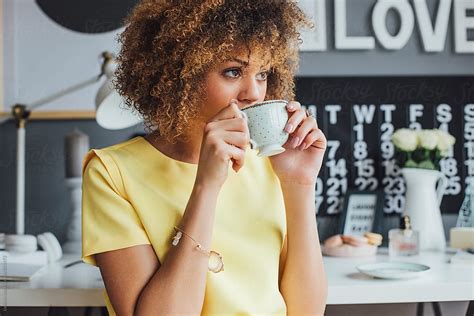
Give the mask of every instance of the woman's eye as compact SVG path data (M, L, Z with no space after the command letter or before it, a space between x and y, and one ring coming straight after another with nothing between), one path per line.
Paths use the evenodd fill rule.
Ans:
M238 69L228 69L230 70L226 70L224 73L225 76L233 78L237 78L240 74L240 70Z
M263 72L258 74L259 80L266 80L269 74L269 72L267 71Z

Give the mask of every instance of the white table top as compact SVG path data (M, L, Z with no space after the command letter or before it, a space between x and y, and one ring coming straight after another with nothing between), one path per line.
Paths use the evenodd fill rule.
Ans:
M454 255L435 252L426 252L417 256L392 259L387 255L387 249L380 249L379 254L374 258L341 258L323 257L329 285L327 304L361 304L384 303L394 303L458 301L465 301L474 300L474 264L450 264L449 259ZM431 268L427 273L415 279L403 280L392 280L378 279L359 273L356 268L359 264L389 261L398 261L418 263L426 265Z
M408 280L387 280L375 279L358 273L356 266L363 263L386 261L391 259L385 254L380 254L373 258L337 258L323 257L329 285L327 304L333 305L346 304L399 303L438 301L465 301L474 300L474 265L464 264L451 264L447 261L453 254L431 253L424 253L419 256L404 258L403 261L420 263L430 266L431 270L420 278ZM64 269L65 264L78 260L78 256L66 255L59 261L48 266L30 282L0 282L0 305L4 305L6 292L6 306L105 306L102 294L103 286L99 270L96 268L83 263ZM385 248L380 252L386 252Z
M74 255L66 254L59 261L44 267L33 278L30 282L0 282L0 306L3 306L6 300L6 306L75 306L79 307L84 306L105 306L102 294L104 287L99 269L84 263L77 264L65 269L63 266L74 261L80 260L79 255ZM5 287L7 288L5 301Z

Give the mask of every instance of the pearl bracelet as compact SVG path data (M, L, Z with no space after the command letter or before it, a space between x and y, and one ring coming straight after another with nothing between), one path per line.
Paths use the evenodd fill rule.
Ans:
M186 233L181 229L175 226L174 229L176 233L172 240L172 245L177 246L182 236L184 235L192 240L196 245L195 249L209 257L208 266L208 270L212 272L217 273L223 271L224 269L223 257L218 253L214 251L209 251L203 248L201 244L192 237Z

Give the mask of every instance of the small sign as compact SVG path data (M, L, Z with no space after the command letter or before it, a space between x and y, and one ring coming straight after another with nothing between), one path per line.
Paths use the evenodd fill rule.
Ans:
M346 196L342 216L342 235L349 235L362 236L366 232L376 232L380 233L380 224L383 214L382 206L383 196L382 192L378 191L369 192L365 191L349 191Z

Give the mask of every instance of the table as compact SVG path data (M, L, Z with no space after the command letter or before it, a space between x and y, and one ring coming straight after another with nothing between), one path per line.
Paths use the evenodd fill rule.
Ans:
M61 260L44 267L30 282L0 282L0 305L3 306L6 300L6 306L27 307L37 306L37 307L60 306L78 307L93 306L105 306L102 293L104 286L99 269L84 263L80 263L67 268L63 268L67 264L80 260L80 256L67 254L62 257Z
M452 255L448 253L424 252L418 256L405 258L400 260L425 264L431 267L430 271L422 277L410 280L387 280L375 279L358 273L356 269L357 264L384 261L390 261L386 249L380 249L380 254L372 258L337 258L323 257L328 280L328 305L353 304L394 303L461 301L474 300L474 265L464 264L451 264L447 262ZM102 293L103 289L103 283L98 268L82 263L66 268L62 266L79 259L78 256L66 255L59 261L46 266L42 273L29 282L8 282L5 292L4 283L0 281L0 305L4 304L5 293L7 306L104 306Z
M417 256L393 259L389 258L387 249L382 248L375 258L339 258L325 257L324 261L329 285L327 304L359 304L392 303L433 302L458 301L467 301L474 300L474 265L468 264L450 264L449 260L453 253L425 252ZM405 280L392 280L376 279L360 273L356 270L356 265L375 262L386 262L388 261L398 261L418 263L427 265L432 268L423 276L415 279Z

